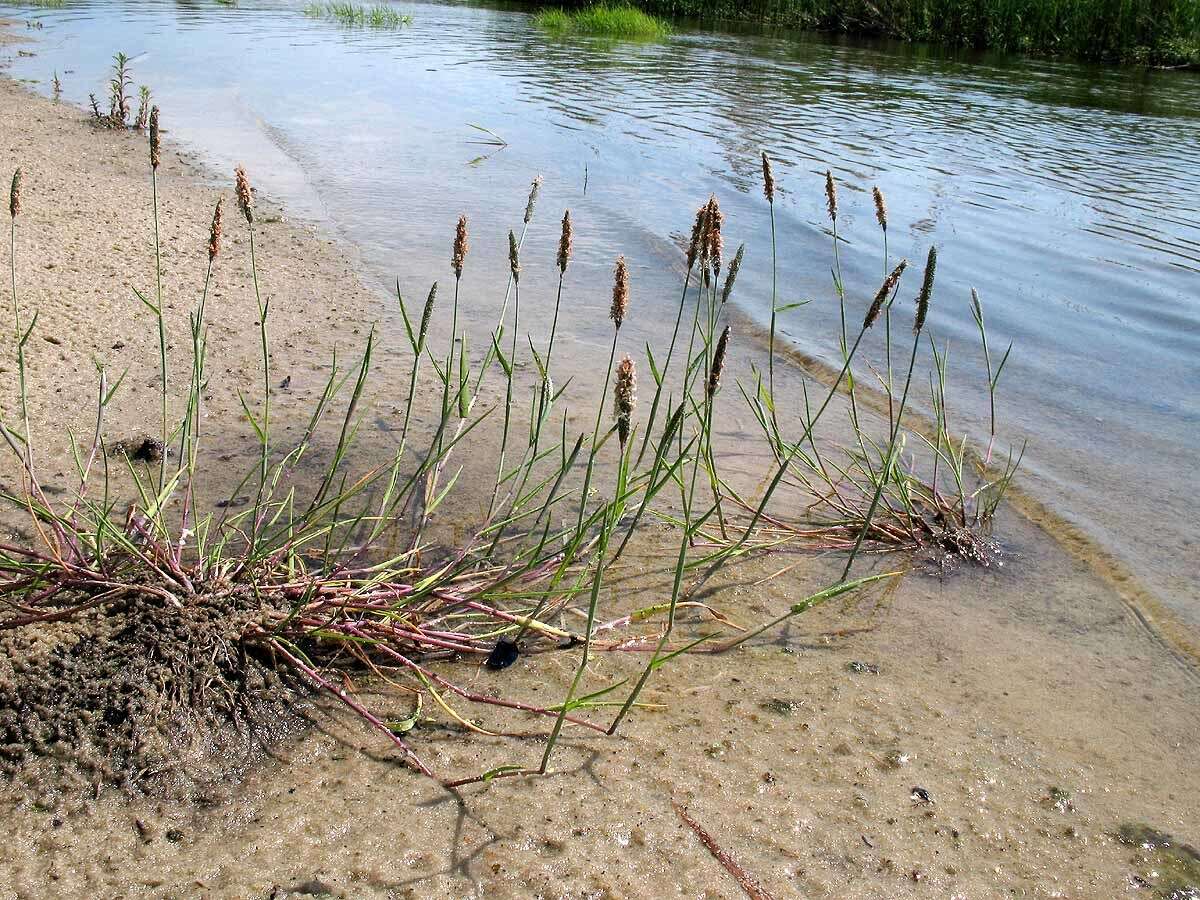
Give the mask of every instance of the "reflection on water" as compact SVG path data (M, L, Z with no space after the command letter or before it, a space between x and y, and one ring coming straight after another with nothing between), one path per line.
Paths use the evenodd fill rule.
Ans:
M750 245L737 296L762 321L769 311L769 229L758 174L760 148L776 157L783 301L829 297L829 246L820 177L827 166L842 183L843 266L852 298L869 298L884 267L868 191L876 183L886 192L891 212L890 253L919 260L931 241L941 248L940 283L930 321L975 381L962 385L958 401L979 404L959 427L983 428L981 369L967 305L970 285L981 290L995 343L1016 342L1000 406L1017 441L1028 436L1030 487L1117 552L1197 625L1193 506L1175 488L1193 478L1198 464L1191 442L1200 431L1200 220L1195 209L1200 169L1200 79L1193 74L1102 69L1050 62L947 58L916 48L859 45L781 33L722 35L684 32L663 45L545 39L522 12L459 5L402 4L415 23L399 31L353 30L300 16L300 5L244 0L240 4L87 2L29 14L43 20L36 57L14 60L13 74L48 81L52 70L61 72L67 98L81 103L102 85L109 56L119 48L132 55L135 78L151 85L174 135L222 170L246 160L262 188L361 247L368 266L417 293L443 275L452 219L468 210L482 263L502 268L505 232L519 217L530 175L542 172L551 211L571 205L578 233L577 279L601 284L615 252L628 253L646 303L659 296L664 310L676 289L674 242L689 226L697 202L716 190L726 210L733 241ZM831 358L836 307L819 301L786 313L782 328L804 351ZM555 214L536 219L528 245L553 255ZM468 122L489 128L509 143L503 148L484 146Z

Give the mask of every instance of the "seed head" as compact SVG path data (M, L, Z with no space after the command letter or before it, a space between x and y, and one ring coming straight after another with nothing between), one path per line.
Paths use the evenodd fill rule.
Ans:
M519 282L520 272L519 250L517 240L514 233L511 229L509 232L509 256L510 268L514 282Z
M706 228L706 220L708 212L708 204L700 206L697 212L687 255L687 263L689 271L693 268L703 249L704 244L703 239Z
M728 270L724 286L722 292L721 300L722 304L727 303L739 270L742 263L745 246L743 242L739 247L731 264Z
M895 289L903 272L907 266L907 259L902 259L899 263L885 279L867 312L863 326L864 330L871 327L877 318L884 304Z
M468 250L467 218L464 214L458 220L452 254L452 265L456 278L461 278L464 263Z
M624 255L617 258L614 274L614 281L612 303L609 317L614 321L616 329L620 328L627 313L629 300L629 274Z
M825 189L827 201L828 214L832 222L836 223L837 215L837 189L831 171L827 169Z
M223 197L218 199L214 212L210 228L210 234L208 248L208 255L210 263L214 261L219 252L222 232L222 213Z
M18 167L14 172L11 183L9 208L11 218L15 220L21 209L22 170Z
M620 446L624 449L631 430L631 421L636 402L636 379L634 363L629 356L625 356L617 367L614 391L614 417L617 427Z
M155 105L150 109L149 124L149 137L150 159L152 169L157 170L161 161L161 156L159 122L159 108Z
M434 308L438 287L438 283L434 281L428 295L423 311L418 333L417 352L418 357L422 351L423 351L429 326Z
M235 192L239 208L249 225L253 223L253 195L244 167L238 166L235 169Z
M707 259L711 266L714 277L720 274L723 243L721 229L724 216L714 195L709 199L705 248Z
M770 159L764 151L762 154L762 165L764 188L765 196L769 203L773 204L775 193L775 183Z
M918 333L923 329L927 315L934 283L937 261L937 253L936 246L931 246L929 251L925 268L923 282L917 300L917 306L914 327L914 333Z
M533 216L535 206L540 192L540 188L543 182L542 176L538 175L532 181L523 220L526 225L529 224Z
M886 204L884 196L877 186L872 189L877 220L882 230L886 233L888 224L888 217Z
M557 257L557 264L560 270L560 274L564 274L571 256L573 245L572 226L569 209L564 214Z
M731 332L730 326L726 326L719 339L715 349L707 386L707 397L711 400L719 387L721 378L725 364L728 343Z

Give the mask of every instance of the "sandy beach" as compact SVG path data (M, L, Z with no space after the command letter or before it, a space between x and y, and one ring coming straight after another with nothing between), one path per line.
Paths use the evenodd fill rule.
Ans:
M24 200L17 237L18 286L23 306L38 313L36 335L28 354L30 413L34 422L53 422L44 432L44 451L55 456L66 455L66 427L89 438L98 379L95 361L104 363L112 382L127 372L121 403L114 405L109 437L153 431L158 418L159 356L154 320L135 292L154 298L153 231L145 136L88 128L81 111L36 99L8 80L4 81L5 168L22 170ZM257 368L257 311L250 279L245 230L233 202L233 172L202 178L195 164L168 152L159 175L164 310L170 349L182 350L187 341L187 316L203 284L209 226L217 199L225 200L226 240L210 288L212 373L207 413L216 421L237 420L237 389L253 378ZM354 274L354 253L288 221L268 205L259 210L257 235L263 295L271 305L279 381L292 373L295 389L280 392L280 406L307 405L322 376L337 345L348 355L361 350L371 308L381 301ZM176 351L168 382L177 386L186 381L188 358ZM15 396L9 378L4 387L4 413L11 413ZM65 145L62 135L75 131L80 143Z
M682 809L772 897L884 897L1183 898L1200 885L1200 675L1145 626L1107 582L1011 511L998 523L1011 554L1004 566L939 576L913 571L890 593L819 608L727 655L688 654L665 668L625 730L613 738L571 733L550 775L471 786L461 805L436 784L399 764L389 744L337 710L313 709L312 726L270 748L245 779L220 786L204 804L181 804L106 792L86 802L47 806L0 783L0 898L101 897L543 897L548 898L739 897L743 890L678 813ZM25 193L16 243L22 304L40 316L29 356L31 417L47 469L68 470L69 429L84 435L92 425L97 359L127 380L105 429L114 438L154 431L158 421L157 340L150 317L133 292L154 289L145 138L92 128L81 110L41 98L0 77L0 176L22 168ZM274 326L274 358L280 427L298 427L325 377L334 348L352 358L374 322L390 314L391 298L361 274L352 249L261 199L259 264ZM230 172L217 176L172 150L159 173L165 307L171 339L184 340L187 314L203 276L208 226L217 198L225 197L229 241L214 275L208 427L238 455L252 448L237 392L258 376L256 315L247 258L233 210ZM806 557L797 569L770 579L787 562L765 559L724 572L707 601L742 624L764 620L832 577L839 560ZM527 657L498 674L465 662L447 670L473 689L531 699L561 696L575 659L567 653ZM411 738L438 767L473 770L540 752L538 740L506 744L422 721ZM628 610L660 599L669 587L643 563L670 552L671 538L654 534L613 580L611 607ZM0 415L14 412L12 337L4 330ZM614 652L597 659L597 676L634 672L637 662ZM0 249L0 271L8 272L8 240ZM399 362L381 359L385 383ZM16 471L9 459L0 471L7 484Z

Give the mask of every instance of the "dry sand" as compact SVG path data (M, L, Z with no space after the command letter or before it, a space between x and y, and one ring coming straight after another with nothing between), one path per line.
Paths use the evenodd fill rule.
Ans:
M677 802L776 897L1167 897L1170 877L1200 879L1200 861L1120 841L1121 825L1141 823L1195 845L1200 835L1200 679L1141 624L1105 583L1021 519L1008 515L1001 525L1014 558L1002 569L941 578L912 574L886 599L823 608L731 655L686 657L664 671L647 698L662 706L638 711L617 738L571 736L549 777L474 786L461 807L434 784L400 765L386 744L338 714L317 714L315 727L280 747L209 807L170 805L106 794L81 808L41 808L16 791L0 789L0 898L13 897L478 897L739 897L742 890L674 811ZM153 290L144 141L90 128L79 111L37 98L0 80L0 172L23 167L26 191L17 242L22 305L41 314L30 362L34 425L52 465L65 466L66 425L87 432L98 355L114 373L128 369L127 387L109 422L110 435L155 431L158 425L157 348L151 320L132 290ZM262 209L261 266L273 309L276 373L295 376L279 402L281 423L298 418L323 376L333 343L355 348L387 299L357 278L353 251ZM218 267L213 296L213 383L208 409L216 433L237 423L236 390L257 378L255 311L239 224L225 186L230 244ZM189 162L169 154L161 175L165 294L172 340L179 340L202 274L207 226L218 190ZM819 560L760 585L779 561L729 572L708 601L746 624L774 615L828 574ZM439 770L470 771L536 757L539 741L497 744L423 721L411 737ZM554 654L524 659L503 674L462 666L447 672L472 687L535 700L561 695L575 657ZM664 585L638 574L635 562L604 602L625 607L663 596ZM599 659L596 680L636 664L622 653ZM4 415L13 409L12 366L5 362ZM649 538L640 558L667 551ZM5 335L0 358L11 359L11 337ZM1125 831L1135 844L1154 834Z
M151 193L145 136L90 128L80 110L35 98L12 81L0 80L0 145L5 173L5 200L12 170L19 166L23 174L22 208L17 228L18 291L27 324L35 310L38 325L28 351L30 411L39 445L49 457L62 458L69 426L85 441L90 440L98 380L95 360L105 363L111 383L127 372L106 429L109 438L159 431L159 350L154 318L135 293L155 299ZM168 151L158 172L164 306L170 352L171 419L178 420L188 372L188 317L203 284L209 226L217 199L224 198L225 242L210 287L210 380L206 413L216 421L237 421L238 392L258 383L257 309L250 279L247 232L233 198L231 171L218 182L199 180L196 166ZM283 419L295 403L306 408L313 391L320 392L333 348L348 354L360 351L379 297L355 276L354 253L284 219L279 211L259 203L256 236L262 295L269 303L275 383L291 375L290 388L275 395ZM16 399L11 328L6 328L0 375L4 375L1 413L12 416ZM7 310L9 257L6 214L3 267Z

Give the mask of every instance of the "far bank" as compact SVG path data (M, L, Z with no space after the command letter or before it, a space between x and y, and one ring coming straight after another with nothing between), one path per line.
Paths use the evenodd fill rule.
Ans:
M1102 0L899 0L881 3L862 0L632 0L628 4L648 13L674 20L698 20L704 24L737 22L937 44L948 47L1147 66L1192 68L1200 64L1200 4L1192 0L1152 0L1142 3ZM586 0L565 0L561 3L535 2L519 5L546 8L584 9L596 5Z

